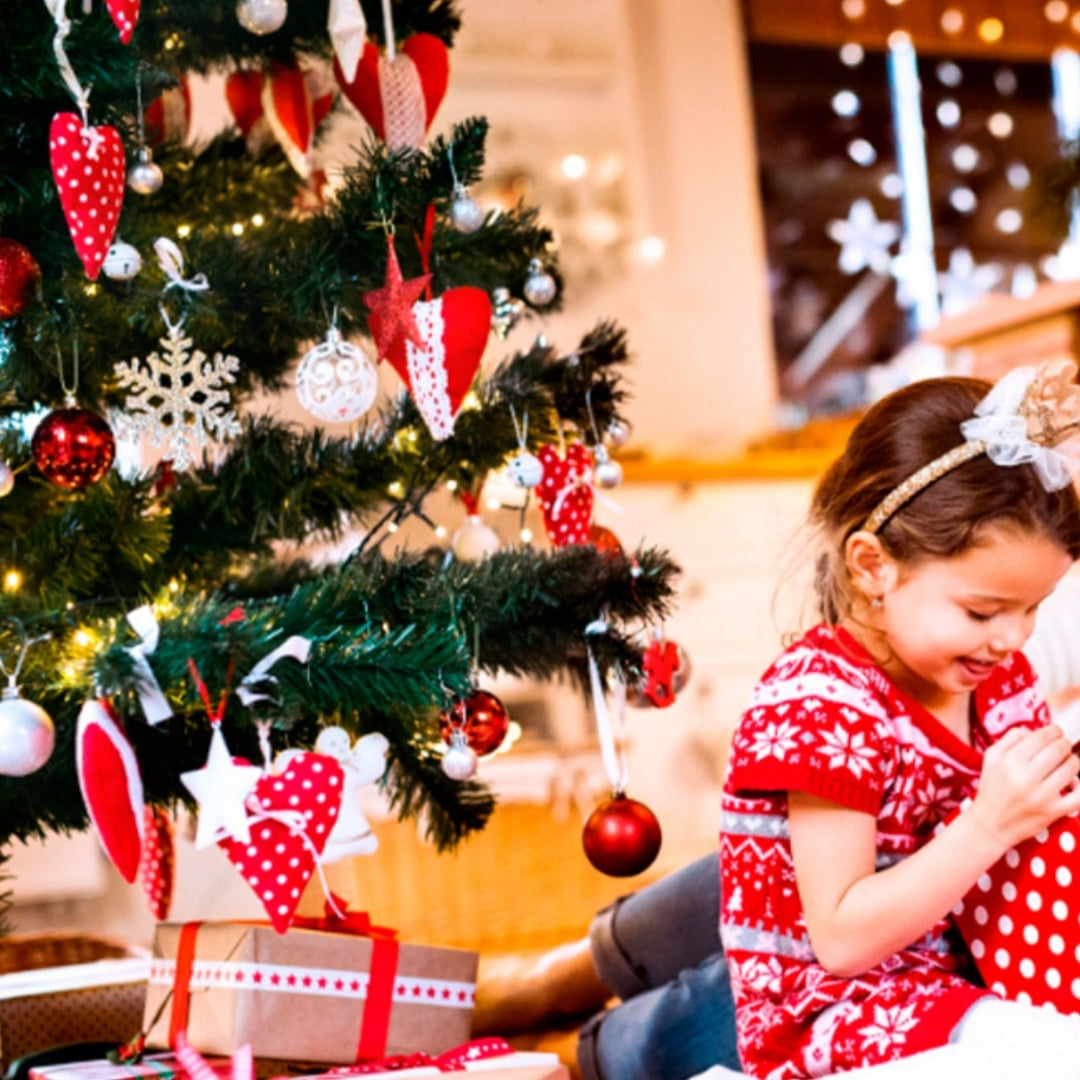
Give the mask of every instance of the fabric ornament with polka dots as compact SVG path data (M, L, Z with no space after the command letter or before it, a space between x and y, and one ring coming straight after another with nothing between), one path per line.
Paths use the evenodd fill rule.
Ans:
M342 807L343 771L338 761L325 754L291 751L270 770L262 775L247 800L250 837L246 842L231 836L218 842L262 904L276 932L284 933L292 922L305 887L315 871Z
M542 479L535 489L549 541L556 547L588 543L594 499L594 490L592 484L592 458L586 445L576 442L569 445L564 457L556 446L549 444L539 448L537 455L542 467Z
M114 23L119 31L120 41L124 44L130 43L139 17L140 0L106 0L106 5Z
M144 816L143 839L139 869L139 874L151 914L156 921L166 921L172 901L175 876L175 846L173 822L170 813L162 807L146 805Z
M1049 1005L1064 1013L1080 1011L1080 951L1076 947L1075 929L1080 913L1080 818L1065 816L1009 851L983 875L953 910L953 917L987 987L1003 997L1038 1006Z
M125 155L120 135L113 126L90 126L75 112L61 112L54 115L50 129L50 159L52 171L73 244L89 279L96 279L114 238L125 190Z

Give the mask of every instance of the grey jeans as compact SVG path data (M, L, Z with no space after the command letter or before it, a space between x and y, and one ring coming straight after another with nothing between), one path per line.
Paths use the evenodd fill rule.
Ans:
M591 1018L582 1029L578 1049L579 1064L586 1080L683 1080L719 1063L738 1070L733 1004L727 966L719 938L719 857L712 853L603 909L594 919L589 934L594 962L602 981L620 998L620 1003Z

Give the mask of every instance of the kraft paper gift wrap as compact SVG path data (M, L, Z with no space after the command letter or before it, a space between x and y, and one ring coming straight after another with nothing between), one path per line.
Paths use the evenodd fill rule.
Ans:
M298 928L279 935L271 927L235 922L160 924L156 930L146 1002L147 1047L170 1047L178 1030L184 1030L190 1043L203 1053L227 1054L250 1041L255 1057L294 1062L342 1064L419 1051L436 1054L465 1042L470 1034L478 954L463 950L397 942L373 927L370 936Z

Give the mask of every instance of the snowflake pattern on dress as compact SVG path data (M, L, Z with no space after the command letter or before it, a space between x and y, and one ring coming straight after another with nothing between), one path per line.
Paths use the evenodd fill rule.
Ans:
M974 692L973 745L965 744L897 686L846 632L822 625L781 654L754 690L733 740L724 795L721 844L721 932L731 972L741 1061L747 1074L772 1080L796 1080L888 1061L943 1043L957 1020L986 990L972 982L971 958L947 915L918 940L855 978L840 978L819 964L811 946L795 878L787 816L787 791L800 790L876 816L878 869L907 858L974 791L985 748L1011 726L1040 726L1050 719L1026 659L1018 653L1004 660Z
M236 357L218 352L210 359L200 350L192 351L192 339L184 335L182 322L169 325L166 336L160 339L161 352L154 351L144 361L134 357L131 362L118 362L113 366L122 388L128 391L125 406L127 413L117 418L117 425L124 434L137 436L147 432L154 447L165 446L175 469L184 471L196 462L193 444L203 449L212 439L223 441L240 433L241 428L226 386L235 382L240 363Z

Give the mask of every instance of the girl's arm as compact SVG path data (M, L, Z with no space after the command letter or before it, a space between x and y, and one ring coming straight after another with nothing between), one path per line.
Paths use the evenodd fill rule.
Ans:
M1010 729L985 755L979 790L970 807L908 858L875 873L876 818L796 790L788 793L792 854L809 936L818 960L833 973L847 978L860 974L924 936L1008 849L1061 816L1080 809L1080 785L1074 784L1080 763L1059 730L1052 725L1033 730Z

